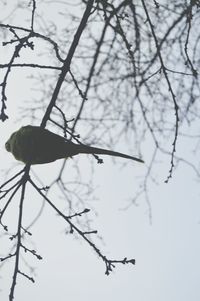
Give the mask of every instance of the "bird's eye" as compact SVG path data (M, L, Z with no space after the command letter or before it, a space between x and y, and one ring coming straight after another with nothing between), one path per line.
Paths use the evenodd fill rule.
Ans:
M10 143L8 142L6 142L5 145L6 150L9 152L11 151L10 147Z

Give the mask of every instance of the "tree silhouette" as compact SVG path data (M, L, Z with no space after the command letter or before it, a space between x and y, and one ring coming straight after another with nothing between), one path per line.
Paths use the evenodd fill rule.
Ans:
M132 151L133 147L140 154L145 153L145 140L151 140L152 149L145 161L146 172L133 202L143 195L148 203L148 187L154 179L153 170L160 153L166 157L169 171L164 182L168 183L173 174L175 166L181 163L187 164L200 176L198 167L185 158L181 158L176 151L179 137L188 134L184 132L185 126L195 122L199 117L197 100L200 95L200 89L197 71L200 63L199 44L199 15L200 1L180 1L172 3L165 1L133 1L129 0L119 1L98 0L78 1L74 4L50 2L55 7L60 18L52 19L48 12L48 5L43 1L32 0L29 4L19 0L11 6L10 11L0 24L3 46L13 50L9 62L0 65L2 74L1 91L1 110L0 119L5 122L8 118L7 107L13 106L7 96L8 85L11 74L18 68L27 68L34 71L31 80L37 88L37 98L22 108L20 119L27 118L42 128L51 127L56 131L62 132L63 136L78 143L98 144L113 148L120 141L126 141ZM3 263L12 258L15 263L9 300L13 300L18 273L34 282L33 278L20 269L20 254L23 250L41 260L41 256L24 244L24 237L31 235L30 230L23 226L23 208L27 186L31 186L69 225L71 233L76 233L91 246L104 262L106 266L106 274L109 274L117 263L135 263L135 259L109 260L91 240L89 235L97 232L90 229L82 231L82 223L76 220L77 217L87 216L90 210L82 206L81 210L74 213L71 207L72 198L77 198L81 203L81 198L74 188L70 189L64 178L64 174L67 164L65 159L58 175L50 186L41 188L39 182L35 181L28 164L1 185L1 212L0 221L4 231L8 233L9 225L4 224L3 219L16 194L20 190L18 220L18 224L15 233L9 236L13 243L12 251L0 259ZM48 195L51 188L56 184L68 202L69 215L63 214ZM26 62L24 58L26 52L32 52L40 63ZM87 184L77 181L76 185L86 187L86 195L91 194L91 187ZM27 16L22 20L19 16ZM41 63L44 60L51 63ZM99 157L95 156L99 163Z

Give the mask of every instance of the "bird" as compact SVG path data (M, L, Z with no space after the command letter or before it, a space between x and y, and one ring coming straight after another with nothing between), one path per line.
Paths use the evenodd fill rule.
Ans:
M5 144L5 148L7 151L12 153L16 160L21 161L26 164L43 164L52 162L57 160L74 156L80 154L107 155L125 158L144 163L142 159L127 155L123 153L117 152L110 150L94 147L88 145L82 144L77 144L69 140L46 129L42 128L38 126L26 125L28 126L23 126L18 130L13 133ZM101 160L98 162L102 164Z

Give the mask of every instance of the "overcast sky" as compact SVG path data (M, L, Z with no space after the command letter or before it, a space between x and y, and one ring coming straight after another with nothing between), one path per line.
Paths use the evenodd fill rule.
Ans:
M15 301L27 301L44 300L53 301L112 300L119 301L123 300L130 301L134 300L141 301L200 301L199 281L200 277L200 245L199 241L200 233L200 193L199 184L191 168L183 166L176 170L169 184L164 183L171 163L161 159L155 174L159 185L152 185L149 192L152 222L149 218L150 211L149 204L143 199L125 209L130 203L131 198L136 192L138 188L138 178L144 171L144 166L131 162L122 169L120 164L114 164L113 160L107 157L102 165L94 164L94 183L96 200L90 201L91 207L89 218L93 219L92 226L103 239L95 240L98 246L107 257L111 259L136 258L136 265L117 266L113 273L106 277L104 263L85 242L70 235L65 235L66 225L62 219L56 215L54 211L46 204L42 215L31 230L33 234L30 245L44 258L41 262L29 255L23 254L21 261L26 260L27 264L34 268L34 284L18 274ZM9 119L5 122L0 124L0 138L1 184L4 180L5 171L15 164L14 158L4 150L4 145L10 134L25 123L16 116L19 105L24 106L30 92L30 81L27 81L27 73L15 70L9 80L8 87L8 101ZM24 224L28 225L41 207L42 201L33 191L28 189L26 198ZM11 259L0 270L0 300L7 300L12 279L13 263ZM32 169L40 175L43 182L48 186L62 162L56 162L45 166L36 166ZM180 137L177 148L182 156L193 156L187 141ZM7 224L12 226L17 214L17 197L6 218ZM82 156L77 160L84 178L91 160L86 156ZM0 254L4 253L9 241L8 237L0 236ZM5 50L0 47L0 63L5 63L7 58ZM148 148L143 155L144 159L148 157ZM29 268L25 263L26 270L29 274ZM1 80L4 70L0 70ZM53 203L60 202L57 198ZM118 162L123 163L120 158Z

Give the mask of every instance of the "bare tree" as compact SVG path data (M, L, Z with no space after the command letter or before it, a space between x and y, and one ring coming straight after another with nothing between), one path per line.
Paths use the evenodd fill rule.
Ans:
M27 117L42 128L49 127L61 132L63 136L80 143L98 144L112 147L125 138L131 150L135 149L140 154L145 153L145 140L150 139L152 148L146 160L146 172L133 202L138 198L144 196L149 204L148 187L154 179L153 169L160 154L166 155L166 161L169 167L165 182L167 183L173 175L174 167L181 163L187 164L200 176L198 166L185 158L181 158L176 150L179 137L186 134L183 128L199 119L198 104L200 89L197 71L200 63L199 48L200 35L198 30L199 24L200 1L182 1L170 2L165 0L159 1L133 1L129 0L119 1L98 0L78 1L71 3L32 0L27 7L27 2L18 0L0 25L3 47L12 47L12 53L9 62L0 65L3 73L1 85L1 121L7 121L7 107L12 106L7 96L7 85L10 75L18 68L31 68L34 72L32 78L33 85L37 85L37 98L21 110L20 118ZM106 266L106 274L110 273L116 263L135 263L135 259L109 260L92 241L89 235L97 232L90 229L83 230L83 224L75 218L87 216L89 209L85 208L80 194L65 181L66 160L65 159L58 175L49 187L41 187L38 180L34 180L28 165L14 175L1 185L1 225L6 233L10 227L4 223L3 219L16 193L20 191L17 231L10 237L14 243L12 251L0 259L4 263L11 257L14 261L14 271L9 300L13 300L17 277L19 273L34 282L33 278L21 270L19 257L22 250L41 259L35 250L29 249L23 242L25 237L31 234L28 228L23 227L23 206L26 195L27 184L31 186L69 225L71 233L76 233L91 246L104 262ZM62 213L48 195L51 188L57 185L68 203L68 215ZM38 59L38 49L40 49L40 59L52 64L24 62L24 52L32 51ZM61 21L48 16L47 2L56 7ZM88 197L92 191L92 187L76 179L75 183L77 187L83 186ZM81 205L80 210L73 214L72 201L75 197ZM18 14L22 15L28 12L29 20L18 20ZM199 135L192 137L188 138L199 139ZM97 163L102 162L96 155ZM39 118L39 112L43 117Z

